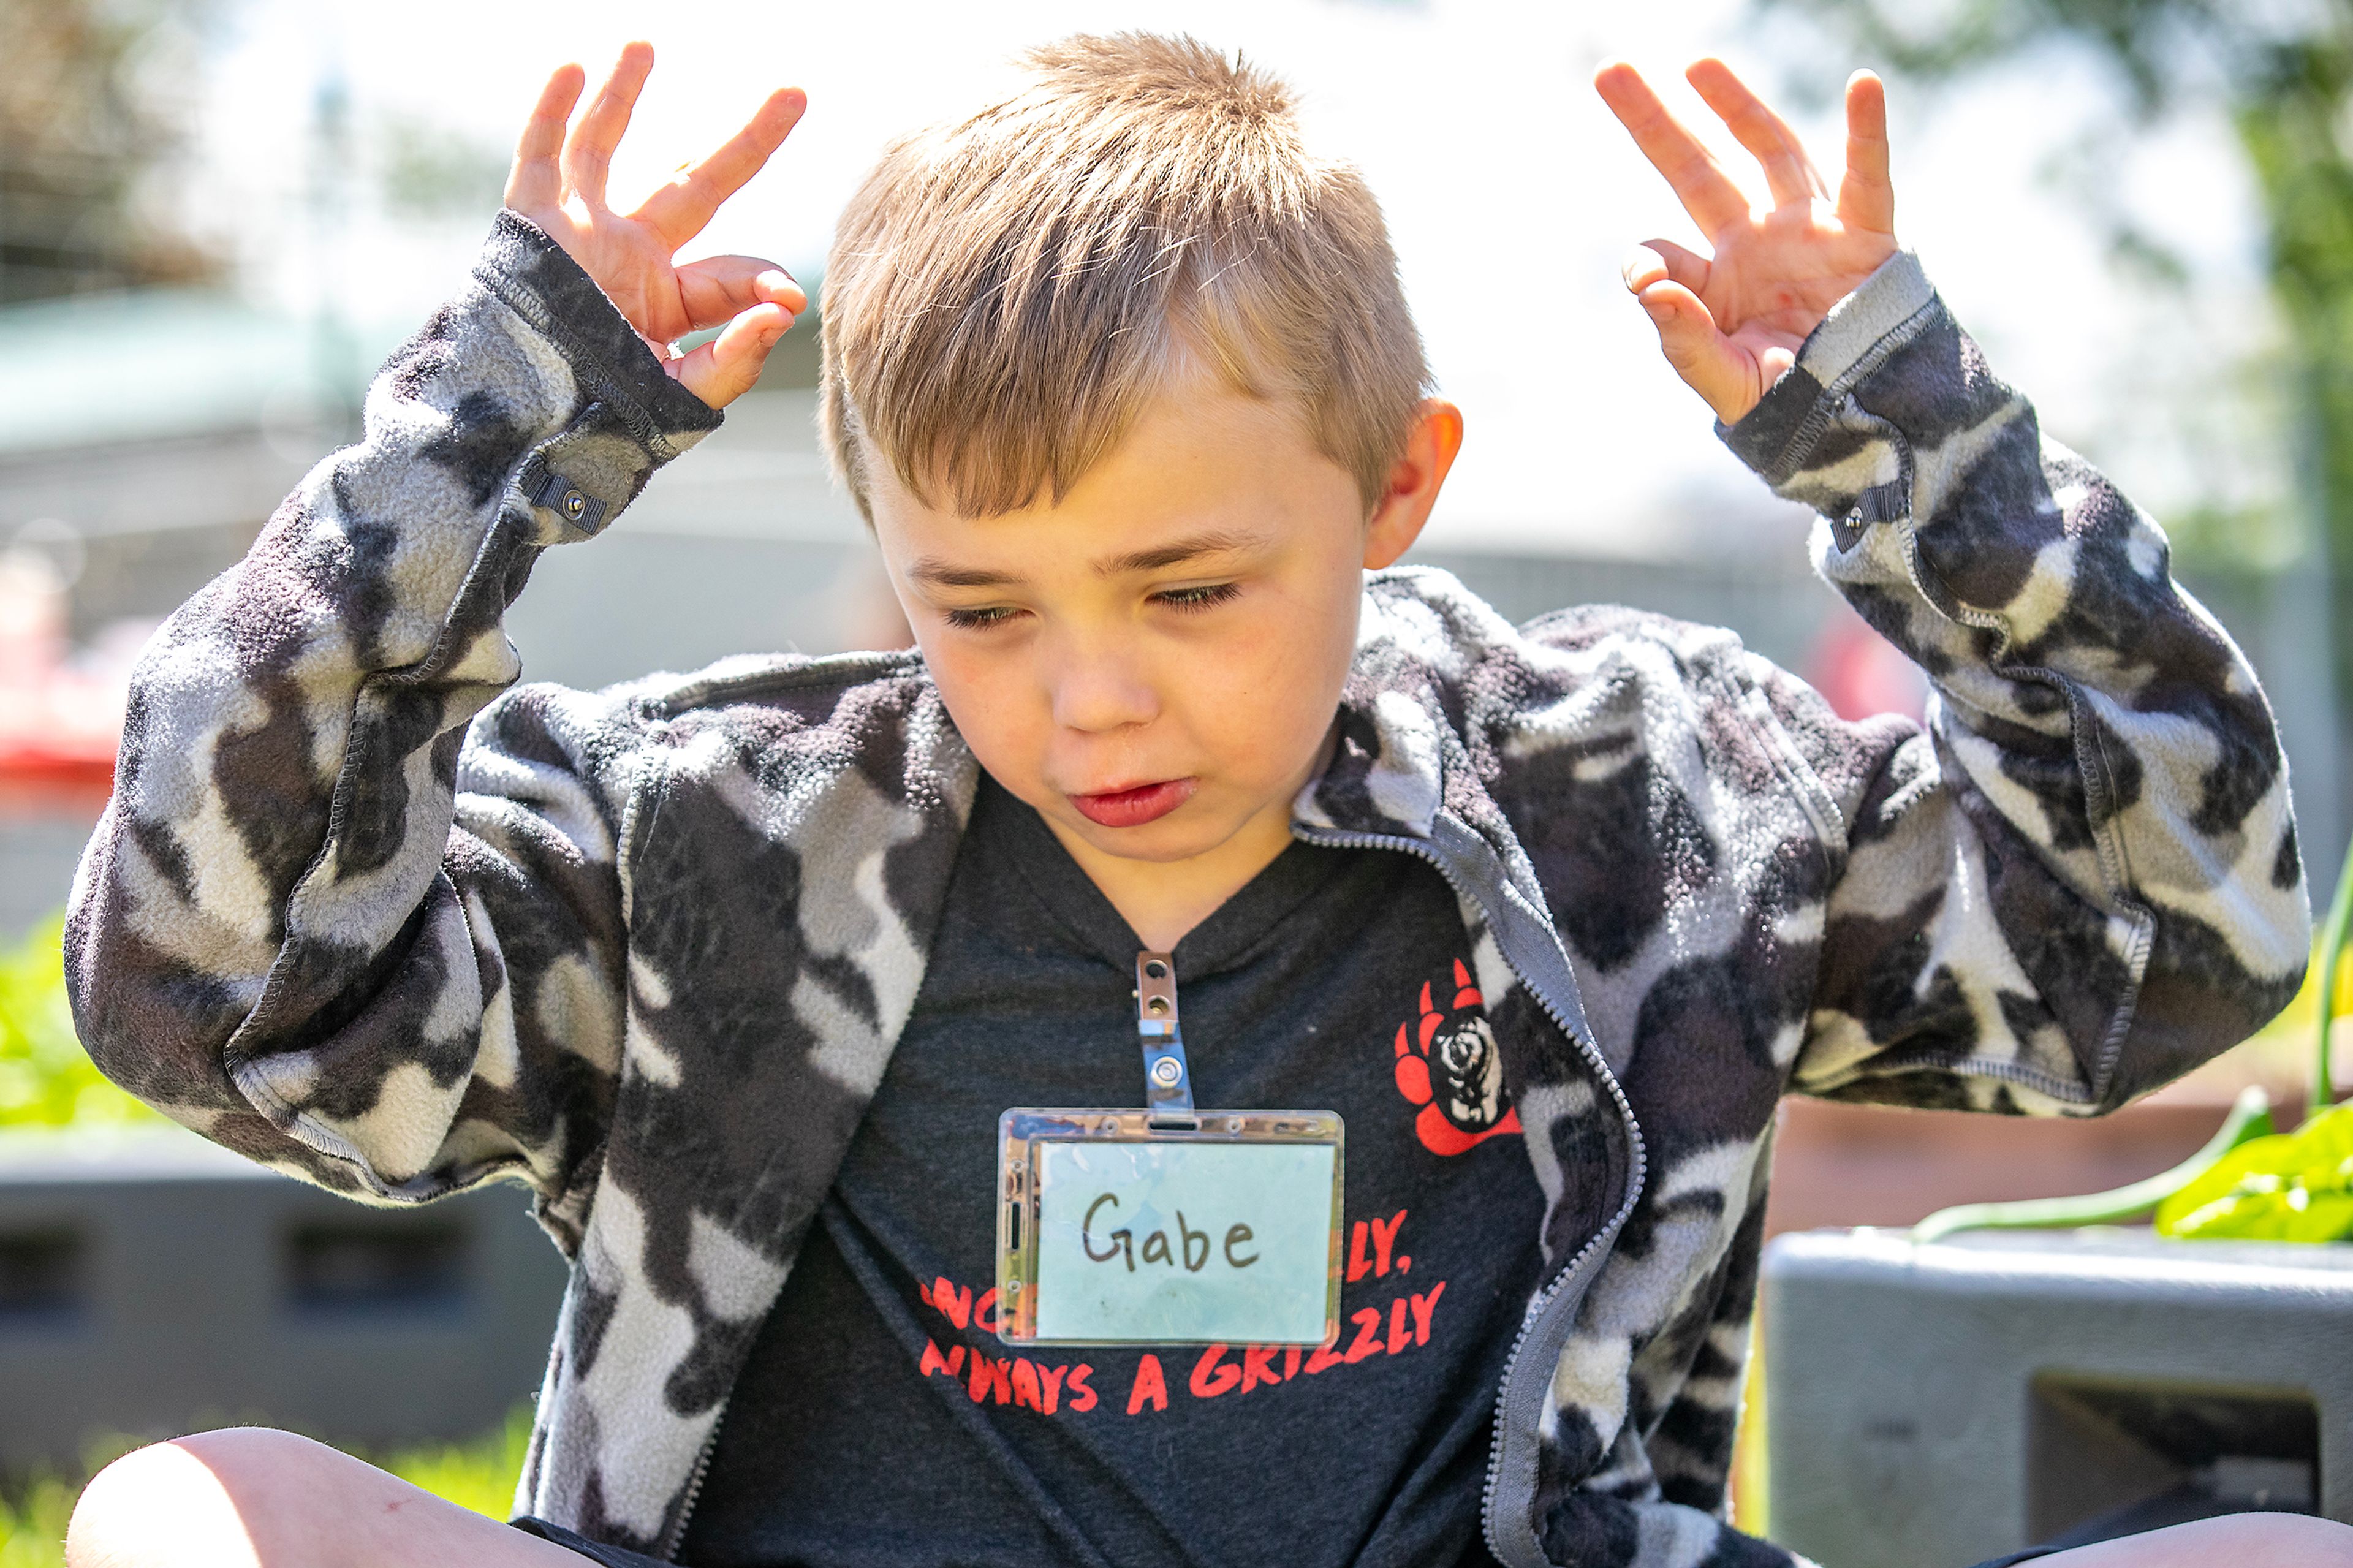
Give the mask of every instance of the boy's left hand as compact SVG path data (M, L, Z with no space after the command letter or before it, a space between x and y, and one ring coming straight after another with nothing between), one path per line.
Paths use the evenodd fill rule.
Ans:
M1674 119L1640 72L1622 60L1604 66L1595 77L1596 89L1672 187L1714 249L1710 258L1662 239L1645 241L1625 266L1625 281L1657 327L1664 357L1727 425L1747 414L1794 360L1806 337L1835 304L1896 251L1883 89L1876 75L1858 70L1846 85L1847 164L1835 202L1792 130L1722 61L1707 58L1690 67L1686 78L1763 168L1772 205L1758 212L1695 137Z
M680 264L675 253L702 230L721 205L756 174L785 140L807 106L798 89L776 90L742 130L712 154L681 170L629 212L617 212L606 199L610 163L654 61L650 44L628 43L587 111L573 120L586 78L577 64L562 66L551 76L521 137L506 188L505 206L533 223L578 263L647 342L670 375L712 407L723 406L754 385L769 352L808 302L799 285L774 263L746 256L719 256ZM710 326L721 328L718 337L685 353L675 349L676 340Z

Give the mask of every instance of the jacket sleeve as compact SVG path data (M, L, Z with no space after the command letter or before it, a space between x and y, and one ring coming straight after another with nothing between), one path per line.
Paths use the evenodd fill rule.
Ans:
M542 548L594 534L635 496L653 469L717 426L719 416L671 380L585 273L535 227L502 214L464 292L396 354L372 383L359 442L324 458L270 519L247 557L171 617L137 665L114 793L77 876L67 934L69 984L82 1041L109 1077L180 1121L240 1152L328 1186L383 1201L418 1201L504 1174L532 1184L560 1238L612 1104L624 1018L621 889L616 868L629 790L628 700L525 687L491 706L521 668L501 620Z
M2031 405L1995 378L1907 252L1892 258L1827 318L1758 407L1721 435L1783 495L1813 506L1816 566L1867 620L1924 668L1934 686L1925 729L1894 718L1847 724L1804 684L1758 661L1759 684L1812 772L1832 856L1818 985L1790 1079L1796 1089L1831 1098L2042 1113L2093 1113L2116 1108L2248 1037L2293 996L2306 963L2311 923L2283 754L2256 676L2220 624L2172 580L2164 532L2084 460L2042 435Z

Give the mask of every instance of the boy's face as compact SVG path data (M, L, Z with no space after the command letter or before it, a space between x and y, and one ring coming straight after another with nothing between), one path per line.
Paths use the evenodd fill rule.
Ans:
M1177 862L1212 854L1249 830L1287 829L1290 801L1318 766L1352 656L1367 554L1394 555L1348 472L1313 447L1294 410L1196 382L1167 392L1146 410L1125 440L1060 500L988 518L964 518L919 502L879 460L870 499L878 538L895 591L951 715L983 766L1008 790L1038 810L1068 845L1130 861Z

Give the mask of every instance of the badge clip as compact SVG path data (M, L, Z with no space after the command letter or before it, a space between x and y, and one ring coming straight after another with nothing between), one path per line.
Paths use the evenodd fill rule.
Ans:
M1137 1029L1144 1057L1148 1121L1153 1127L1198 1128L1198 1123L1188 1063L1180 1033L1173 959L1169 953L1141 951L1136 959Z

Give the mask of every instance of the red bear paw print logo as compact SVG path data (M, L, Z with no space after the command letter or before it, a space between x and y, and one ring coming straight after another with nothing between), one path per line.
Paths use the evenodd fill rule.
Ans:
M1400 1024L1395 1041L1397 1088L1408 1101L1422 1107L1415 1125L1418 1137L1430 1151L1445 1157L1462 1153L1488 1138L1522 1131L1516 1110L1503 1105L1502 1064L1494 1037L1483 1014L1483 1000L1461 961L1452 963L1456 988L1449 1009L1439 1011L1428 983L1420 988L1419 1024Z

